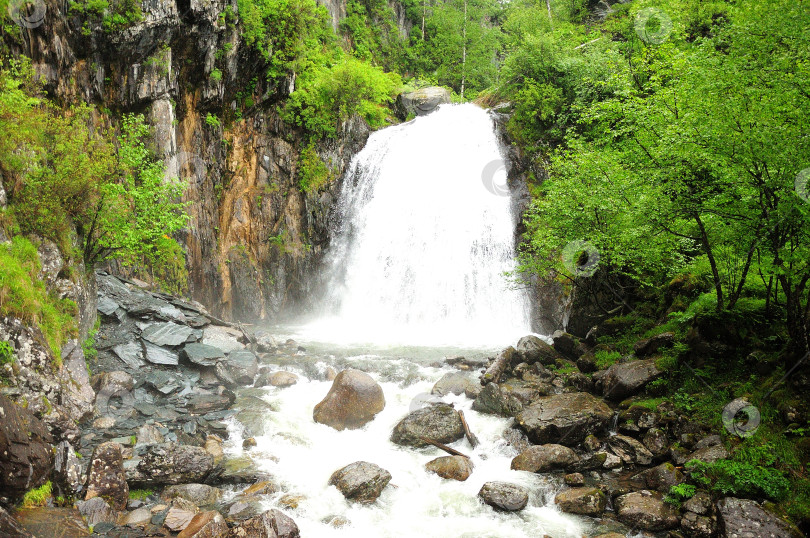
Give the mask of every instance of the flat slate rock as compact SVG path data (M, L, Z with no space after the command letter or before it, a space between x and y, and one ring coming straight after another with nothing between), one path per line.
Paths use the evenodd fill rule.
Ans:
M110 316L114 314L118 310L119 306L117 302L107 296L101 295L98 299L97 307L98 311L105 315Z
M197 343L190 343L185 345L182 351L182 356L189 361L200 366L215 366L217 362L225 358L225 354L222 349L207 344Z
M176 346L185 343L194 332L190 327L169 322L164 323L152 323L143 330L142 337L145 340L159 346Z
M148 342L144 342L144 347L146 360L154 364L176 366L179 364L179 356L176 354L166 349Z
M140 368L143 364L143 347L135 341L117 345L112 348L114 354L123 362L128 366L132 368Z

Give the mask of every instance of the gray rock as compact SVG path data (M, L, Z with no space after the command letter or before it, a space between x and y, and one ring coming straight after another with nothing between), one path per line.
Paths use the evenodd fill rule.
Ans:
M192 483L190 484L185 484L170 486L165 489L162 494L163 497L170 500L177 498L182 498L200 507L204 506L213 505L219 501L223 495L223 491L219 488L203 484Z
M587 393L569 393L542 397L523 410L516 418L517 423L527 434L532 441L539 444L554 443L570 446L577 444L589 435L606 431L613 414L612 410L601 400Z
M689 538L710 538L715 535L714 532L714 522L710 517L704 516L691 512L686 512L683 516L680 523L681 528Z
M598 517L604 512L606 505L606 496L599 488L593 487L580 487L562 491L555 496L555 502L563 512Z
M656 490L664 493L668 493L671 487L684 481L684 474L670 462L666 462L654 467L643 471L631 477L630 483L638 489L645 489Z
M169 322L163 323L154 323L150 324L143 330L141 335L143 339L157 346L176 346L186 343L189 337L193 335L193 329L187 326Z
M423 116L433 112L440 104L450 103L450 94L447 89L440 87L427 87L411 92L400 94L397 98L397 106L400 116L404 119L407 115L412 114L418 116Z
M542 473L556 470L567 469L577 462L579 458L573 450L565 446L554 444L532 446L522 452L511 461L511 469Z
M530 364L539 363L546 365L555 365L557 360L564 359L564 356L543 340L536 336L532 335L528 335L521 338L518 342L516 348L526 362Z
M529 493L527 489L521 486L505 482L492 481L484 484L477 496L490 506L498 510L505 511L519 511L524 509L528 503Z
M652 463L653 455L644 445L635 439L627 436L617 434L608 438L608 444L612 451L621 458L624 463L628 464L649 465Z
M660 493L654 493L646 491L625 494L615 499L615 505L619 520L627 525L639 529L653 531L660 531L677 527L679 521L678 510L670 504L664 502L663 497Z
M179 365L179 358L177 354L156 345L154 345L148 342L144 342L144 353L147 361L153 364L175 366Z
M756 502L752 500L727 497L718 501L717 505L719 526L723 538L799 538L802 534L772 513L766 511Z
M435 383L431 390L431 394L441 397L450 394L460 395L465 393L465 391L474 387L479 387L480 385L471 375L461 372L448 372L440 379Z
M640 340L634 344L634 354L638 357L644 357L649 356L655 353L659 350L665 347L671 347L675 340L675 334L671 332L665 332L647 339Z
M53 476L53 482L56 487L56 494L63 497L77 497L84 487L82 480L82 466L78 458L72 445L68 441L63 441L56 447L55 452Z
M187 407L193 414L204 414L229 409L234 401L234 394L226 391L221 394L211 393L195 393L189 396L187 400Z
M126 513L121 518L120 524L132 527L139 527L144 526L151 521L152 515L150 510L142 507Z
M728 458L730 453L721 445L712 445L700 449L692 453L687 459L687 461L694 459L697 459L706 463L713 463L719 460Z
M34 535L23 528L21 524L17 521L0 505L0 536L11 538L34 538ZM2 229L0 229L0 236L2 233ZM2 189L2 185L0 185L0 189Z
M645 447L652 453L655 458L659 458L663 456L667 453L669 446L669 441L666 434L662 429L656 428L652 428L645 434L642 440Z
M116 523L118 516L118 512L111 507L102 497L95 497L94 498L76 503L77 508L89 526L96 526L100 523Z
M161 443L164 441L164 437L156 427L149 424L144 424L138 431L136 439L136 444L152 444Z
M129 489L123 466L122 446L114 442L107 442L99 445L94 449L88 469L85 500L89 500L96 497L103 497L115 510L125 510L129 496Z
M514 417L523 410L523 403L515 396L504 390L496 383L489 383L480 391L473 404L472 409L482 413L491 414L507 417Z
M187 528L199 510L193 503L181 498L177 498L172 501L172 504L167 513L164 520L164 526L174 532L179 532Z
M230 353L224 363L226 368L238 385L252 385L258 372L258 361L255 355L249 351L238 351Z
M704 491L698 491L694 496L684 503L683 507L685 511L693 512L700 515L708 515L712 506L712 501L710 495Z
M329 480L329 485L334 485L348 500L366 504L373 503L380 495L392 478L390 473L384 469L372 463L362 461L353 463L333 473Z
M231 529L231 537L236 538L300 538L300 532L297 526L293 520L277 509L272 509L256 517L241 523Z
M149 445L129 480L135 483L147 485L169 485L185 483L196 483L210 473L213 468L213 457L201 447L171 444Z
M271 386L282 388L291 386L296 384L298 380L298 376L294 373L283 371L278 371L271 374L268 379L268 384Z
M442 443L450 443L464 437L463 425L457 411L451 406L447 404L437 404L419 409L410 413L395 426L391 436L391 441L399 445L417 447L429 446L420 437L424 437Z
M357 429L369 422L385 408L385 400L381 386L366 373L353 369L347 369L337 375L328 393L323 400L316 405L313 412L313 418L315 422L325 424L337 430L350 429Z
M130 368L140 368L144 362L143 347L137 342L132 341L121 344L112 347L112 350L119 359Z
M184 359L195 364L208 367L215 366L217 362L225 358L225 353L220 349L210 345L198 343L189 343L184 346L181 354Z
M616 363L609 368L603 378L603 393L605 397L615 401L620 401L638 392L649 382L659 377L662 372L656 367L654 358L647 360L637 360L624 363Z
M83 349L77 340L72 340L63 346L61 353L63 366L61 370L63 391L61 399L65 408L73 420L78 423L92 417L96 395L91 386L85 357Z
M218 326L210 326L204 329L203 334L202 343L222 350L223 352L228 353L241 350L246 347L237 340L242 336L240 332L229 328Z

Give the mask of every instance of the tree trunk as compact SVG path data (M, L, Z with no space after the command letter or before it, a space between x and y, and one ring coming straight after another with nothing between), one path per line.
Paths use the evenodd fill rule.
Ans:
M465 88L466 71L467 39L467 0L464 0L464 20L462 32L463 41L462 58L462 69L461 90L460 92L461 98L463 101Z
M550 0L546 0L547 9L551 28L552 32L553 30L553 21Z
M724 306L724 302L722 284L716 262L706 230L701 218L698 214L694 214L694 218L699 228L701 235L701 239L711 267L717 299L717 311L723 310Z
M421 34L423 42L424 42L425 38L425 26L426 12L426 8L427 0L423 0L423 9L421 25Z

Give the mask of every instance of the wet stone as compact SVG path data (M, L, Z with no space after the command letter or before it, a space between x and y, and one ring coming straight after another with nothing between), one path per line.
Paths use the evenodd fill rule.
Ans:
M178 355L159 346L144 342L144 346L146 358L150 363L161 365L177 366L179 363L179 359Z
M220 349L210 345L198 343L185 344L182 353L183 358L195 364L208 367L215 366L217 362L225 358L225 353Z
M176 346L185 343L193 333L192 329L184 325L180 325L175 323L153 323L143 330L141 337L145 340L159 346Z

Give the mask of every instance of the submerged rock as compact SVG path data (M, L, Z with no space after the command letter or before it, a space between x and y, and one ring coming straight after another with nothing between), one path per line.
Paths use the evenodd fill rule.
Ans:
M333 485L349 500L365 504L373 503L380 495L392 478L391 474L384 469L372 463L362 461L353 463L333 473L329 480L329 485Z
M337 375L326 397L314 407L313 418L316 422L324 424L338 430L359 428L372 420L385 406L385 400L381 386L366 373L353 369L347 369Z
M424 437L442 443L448 443L456 441L464 436L463 424L456 410L448 404L437 404L419 409L410 413L395 426L391 436L391 441L399 445L417 447L424 447L430 445L420 438Z
M507 511L518 511L524 509L528 503L529 494L527 489L521 486L505 482L492 481L484 484L477 495L487 504L498 510Z

